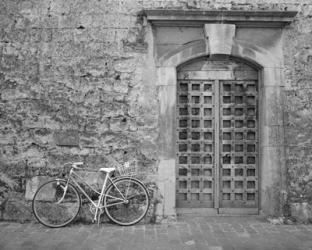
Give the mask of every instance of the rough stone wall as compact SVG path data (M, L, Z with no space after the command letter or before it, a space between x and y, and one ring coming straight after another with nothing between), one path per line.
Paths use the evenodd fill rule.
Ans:
M12 197L20 201L25 195L27 182L39 175L57 175L62 164L67 161L83 160L91 167L96 168L105 162L104 155L111 154L119 160L126 158L137 158L146 183L154 183L157 175L158 125L158 116L159 110L153 65L153 47L151 33L139 14L145 8L183 9L188 10L196 9L269 10L298 10L299 12L294 23L286 29L284 50L285 60L285 108L287 160L289 190L288 197L289 202L312 201L311 166L311 140L312 136L310 126L311 115L312 41L312 3L308 0L272 0L268 1L258 0L121 0L1 0L0 5L0 180L4 188L0 189L2 197ZM1 211L10 210L8 206L14 206L14 202L2 204ZM14 193L8 194L7 189L14 189ZM26 210L14 213L26 214Z
M307 221L312 219L312 184L312 130L311 126L312 116L312 25L312 2L301 6L294 22L286 29L284 42L285 70L285 123L286 153L287 159L286 159L288 191L288 202L292 215L301 220Z
M6 0L0 2L0 141L1 148L0 157L0 167L3 183L6 176L18 182L13 189L18 192L9 196L20 200L25 192L27 197L26 184L35 180L35 176L39 175L57 176L61 170L62 164L68 161L83 160L90 168L98 168L105 163L104 155L110 154L120 161L136 158L141 171L152 177L147 182L152 183L157 159L157 103L155 86L144 80L147 46L145 39L145 31L138 16L141 6L133 1L122 2L110 1L71 1L55 0L17 1ZM30 210L25 207L22 214ZM19 202L15 207L22 207ZM7 203L5 210L10 210ZM3 217L10 218L10 214Z

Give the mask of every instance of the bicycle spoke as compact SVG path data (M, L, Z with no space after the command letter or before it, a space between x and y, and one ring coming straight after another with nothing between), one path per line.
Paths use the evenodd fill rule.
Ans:
M149 205L149 200L147 191L143 184L134 179L127 178L118 180L106 190L106 197L104 201L105 210L107 214L110 219L118 224L123 225L132 225L140 221L144 217L147 212ZM126 199L123 203L119 202L118 204L113 202L120 196L124 196Z
M78 193L76 189L70 184L66 187L66 181L54 180L43 184L37 191L33 199L33 209L35 216L39 222L49 227L59 227L64 226L71 222L77 215L80 209L80 198Z

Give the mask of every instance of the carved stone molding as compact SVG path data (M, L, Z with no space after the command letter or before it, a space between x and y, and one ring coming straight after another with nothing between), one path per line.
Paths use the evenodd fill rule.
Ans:
M197 10L175 10L153 9L147 9L143 11L143 16L145 16L147 20L156 26L185 26L196 27L202 26L206 23L223 23L234 24L238 27L282 27L292 22L298 11L253 11L231 10L211 10L207 11Z

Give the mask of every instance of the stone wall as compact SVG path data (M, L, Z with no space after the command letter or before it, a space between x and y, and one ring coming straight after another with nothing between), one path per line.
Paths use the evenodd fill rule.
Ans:
M146 176L145 181L153 184L157 158L157 109L156 88L151 83L143 80L147 55L147 44L145 40L145 31L138 13L142 7L134 2L98 1L41 1L13 1L9 0L0 2L0 132L0 171L17 182L14 188L18 193L9 196L19 200L26 191L26 197L31 197L26 187L36 180L35 176L39 175L58 176L63 163L70 161L85 161L88 167L95 169L105 164L105 155L110 154L120 161L136 158L141 172ZM21 213L29 210L27 206ZM15 207L22 207L19 203Z
M295 21L286 29L284 41L285 41L284 51L285 61L285 108L284 112L285 116L285 123L286 153L287 159L286 159L288 191L288 206L285 210L290 209L291 214L301 220L307 221L312 219L312 207L308 206L312 203L312 131L311 127L312 115L312 43L312 3L299 7L299 12Z
M158 117L159 113L158 90L155 84L156 77L153 65L153 40L150 27L141 16L141 11L145 8L181 9L190 10L194 9L271 10L299 10L295 20L285 31L284 47L285 65L285 120L287 125L285 129L287 155L288 189L287 197L290 204L297 202L312 202L312 176L310 172L312 136L310 126L311 115L312 43L312 3L308 0L293 1L287 0L214 0L210 1L202 0L89 0L52 0L1 0L0 5L0 180L4 188L0 189L1 195L1 211L15 211L13 215L2 213L5 219L19 218L22 220L31 218L28 205L21 205L27 186L36 176L44 175L55 176L59 174L62 164L67 161L81 160L86 162L89 167L96 168L103 165L105 155L112 155L121 162L124 158L136 158L145 183L150 183L155 195L156 191L158 160Z

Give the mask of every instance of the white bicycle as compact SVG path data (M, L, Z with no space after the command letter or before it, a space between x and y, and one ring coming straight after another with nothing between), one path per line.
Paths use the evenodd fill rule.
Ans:
M72 222L77 217L82 205L82 200L79 191L86 197L91 211L93 215L93 222L97 221L99 223L101 214L105 211L108 218L117 224L127 226L136 224L143 219L148 211L150 203L149 195L146 186L140 181L131 175L131 168L129 164L121 165L117 162L116 167L108 168L100 168L99 172L105 175L101 189L97 190L86 182L81 175L77 173L80 170L85 170L82 168L83 162L66 163L64 167L70 165L70 171L67 179L55 179L47 182L39 187L34 196L32 203L32 208L35 216L39 222L48 227L56 228L65 226ZM79 182L87 186L97 195L97 199L93 200L84 189ZM110 177L115 171L119 172L121 176L116 178Z

